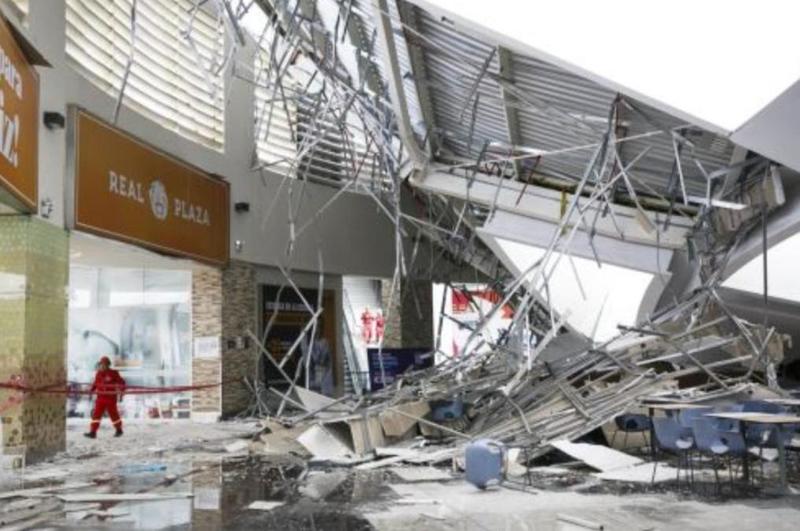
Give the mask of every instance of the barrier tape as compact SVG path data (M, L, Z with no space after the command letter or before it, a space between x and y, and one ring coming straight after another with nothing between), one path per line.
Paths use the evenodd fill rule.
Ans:
M9 382L0 382L0 390L14 391L29 394L64 394L69 396L76 395L91 395L144 394L179 393L212 388L235 381L240 382L239 378L214 383L194 385L157 387L153 386L137 386L133 385L127 386L121 391L92 391L92 384L73 382L69 382L38 387L27 386L20 377L13 377Z

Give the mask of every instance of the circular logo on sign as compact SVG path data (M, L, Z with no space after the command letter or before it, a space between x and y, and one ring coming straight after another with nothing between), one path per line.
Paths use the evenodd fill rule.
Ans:
M149 189L149 197L151 209L155 217L160 220L166 219L168 212L168 197L164 186L158 179L151 182Z

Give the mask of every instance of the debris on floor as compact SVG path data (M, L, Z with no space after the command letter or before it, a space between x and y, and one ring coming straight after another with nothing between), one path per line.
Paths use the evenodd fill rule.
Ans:
M604 472L633 467L645 463L642 459L623 453L601 445L584 443L574 443L567 441L554 441L551 446L568 455L583 462L589 466L598 470Z
M284 502L276 501L256 501L248 505L247 509L253 510L266 511L270 511L284 505Z

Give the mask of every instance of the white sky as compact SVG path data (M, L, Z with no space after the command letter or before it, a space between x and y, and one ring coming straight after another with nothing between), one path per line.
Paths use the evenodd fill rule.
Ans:
M796 234L768 249L768 296L792 301L800 303L800 282L797 278L798 263L800 263L800 234ZM723 286L763 295L763 255L759 254L756 258L747 263L724 282Z
M504 0L411 0L423 6L434 5L578 67L728 131L733 131L787 88L800 77L800 47L797 43L797 25L800 20L800 1L792 0Z
M635 324L641 302L648 287L653 278L652 274L607 264L598 267L595 261L574 257L575 268L587 298L583 299L575 274L566 256L561 259L555 272L550 278L549 283L552 307L560 314L570 311L567 322L584 335L591 337L596 323L597 327L594 339L601 342L610 339L619 333L618 324L631 326ZM498 238L497 242L519 271L524 271L544 255L545 249ZM539 291L545 299L544 289Z

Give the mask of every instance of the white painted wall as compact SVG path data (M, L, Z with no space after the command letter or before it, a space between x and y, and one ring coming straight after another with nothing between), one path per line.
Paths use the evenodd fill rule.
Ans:
M231 202L246 201L250 203L250 213L238 214L231 209L231 258L266 265L286 264L286 246L289 238L287 186L279 193L281 176L268 174L263 184L259 175L250 170L253 141L253 104L252 85L228 75L225 84L229 95L225 115L225 152L219 152L197 144L123 107L117 125L132 134L208 172L222 176L231 183ZM380 277L390 275L394 269L393 232L391 225L367 196L345 193L297 240L291 265L297 270L318 271L318 249L322 250L323 268L326 273L345 273ZM67 66L65 54L65 0L30 1L29 27L21 30L54 67L40 69L40 111L56 111L66 114L67 104L76 104L105 119L110 119L116 100L94 86ZM50 131L40 124L39 197L53 201L54 209L48 221L58 226L65 226L66 139L67 130ZM307 183L300 211L299 225L316 214L336 190L326 186ZM237 53L236 61L244 65L251 63L252 49L244 48ZM275 199L275 207L271 217L262 226L262 213ZM233 247L236 240L244 241L243 251L237 254ZM301 182L295 182L296 191L300 188Z

